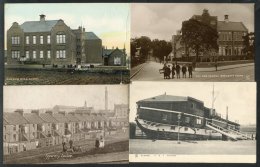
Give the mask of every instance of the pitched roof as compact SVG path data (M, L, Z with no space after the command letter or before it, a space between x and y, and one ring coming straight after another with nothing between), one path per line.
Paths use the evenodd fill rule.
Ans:
M35 124L39 124L44 123L43 119L42 119L35 113L24 113L24 116L26 120L30 123Z
M117 50L122 52L123 53L124 53L124 49L120 49L116 48L117 49L103 49L103 56L110 56L113 52L117 51Z
M138 101L141 102L139 101L146 102L161 101L187 101L188 99L188 97L179 96L175 96L163 94L164 95L161 95L145 99Z
M63 114L53 114L53 116L59 123L63 123L70 122Z
M100 39L95 33L91 32L87 32L85 33L86 37L86 40L100 40Z
M66 114L65 117L71 122L78 122L79 120L77 117L71 114Z
M46 21L29 21L25 22L20 26L23 30L25 32L46 32L51 31L51 29L55 26L58 21L59 20L50 20Z
M217 28L218 31L248 31L248 30L242 22L235 22L231 21L227 22L223 21L218 21Z
M6 121L7 124L16 125L28 124L27 120L21 115L21 114L13 112L4 112L3 116L5 121Z
M86 115L84 114L80 115L82 114L75 114L75 116L77 119L81 121L85 121L85 119L83 115Z
M40 119L41 117L45 122L52 123L57 123L58 122L51 114L47 113L41 113L40 115Z

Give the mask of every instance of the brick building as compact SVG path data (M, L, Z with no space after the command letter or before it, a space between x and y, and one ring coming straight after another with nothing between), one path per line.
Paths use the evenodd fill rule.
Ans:
M236 22L229 20L228 15L224 15L224 21L218 20L217 16L211 16L206 8L204 9L202 15L193 15L190 19L195 19L204 23L217 30L219 36L218 38L219 52L214 51L202 52L199 55L201 61L205 61L226 60L231 60L244 59L245 56L241 50L245 47L243 43L243 37L249 32L245 25L241 22ZM188 49L185 45L181 43L181 31L177 31L177 34L172 36L172 40L173 52L174 58L181 59L185 60L188 56L191 60L195 60L195 53Z
M102 41L92 32L85 32L85 28L81 27L81 26L77 29L72 29L62 20L46 20L44 15L40 15L40 21L27 21L20 25L16 22L14 22L7 32L7 64L46 64L63 65L90 64L103 64L102 53Z

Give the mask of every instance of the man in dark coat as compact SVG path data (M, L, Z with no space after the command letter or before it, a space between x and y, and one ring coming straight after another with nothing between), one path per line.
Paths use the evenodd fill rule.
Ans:
M170 75L171 71L170 66L169 64L168 67L166 69L166 79L170 79Z
M176 66L176 70L177 78L180 78L180 65L178 63Z
M189 64L188 66L189 78L192 78L192 73L193 69L192 68L192 64Z
M186 75L187 69L185 65L185 63L182 67L183 78L186 78Z
M165 63L163 67L164 79L166 79L166 75L167 67Z
M175 69L176 69L174 64L172 64L172 72L171 70L172 74L172 80L174 77L175 73Z
M95 142L95 147L98 148L99 148L100 144L98 137Z
M73 147L73 141L70 139L69 141L70 149L74 148Z

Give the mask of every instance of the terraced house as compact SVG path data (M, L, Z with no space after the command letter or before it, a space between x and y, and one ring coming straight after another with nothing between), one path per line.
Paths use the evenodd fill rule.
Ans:
M93 32L86 32L84 28L80 26L78 29L71 29L62 19L58 20L46 20L44 15L42 14L39 21L27 21L20 25L16 22L14 22L7 32L7 64L42 64L65 65L88 64L96 64L101 65L103 64L102 51L102 40L96 36Z
M126 117L123 124L121 119L116 119L112 117L107 117L101 113L89 113L87 109L85 113L80 106L81 110L74 110L74 112L56 111L57 107L53 110L48 110L44 112L40 112L39 110L33 110L29 113L24 111L20 109L13 112L4 112L3 117L3 126L4 154L11 154L28 150L39 148L48 147L61 144L63 142L67 142L70 140L76 141L99 137L99 135L104 135L104 130L106 130L105 134L112 134L116 133L114 129L119 129L125 126L125 127L129 126L125 123L129 121ZM88 109L89 107L85 108Z

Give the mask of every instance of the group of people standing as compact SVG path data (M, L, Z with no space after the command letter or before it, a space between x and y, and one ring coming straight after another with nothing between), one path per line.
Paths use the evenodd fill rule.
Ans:
M170 78L174 79L175 78L175 74L176 74L176 78L179 79L181 78L180 74L182 71L182 78L186 78L186 74L188 71L189 77L190 78L192 78L192 74L193 68L192 64L188 64L188 65L183 64L182 66L176 63L177 64L172 64L172 66L168 65L168 67L166 63L165 62L163 69L162 68L164 75L164 79L172 79ZM172 78L171 76L172 74Z

